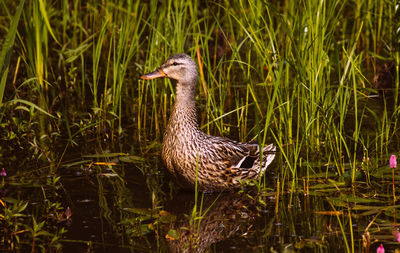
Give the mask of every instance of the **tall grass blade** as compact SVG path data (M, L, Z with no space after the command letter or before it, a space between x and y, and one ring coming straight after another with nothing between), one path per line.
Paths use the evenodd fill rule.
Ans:
M0 107L2 104L7 76L13 47L18 25L23 8L25 1L26 0L22 0L19 4L17 8L16 12L13 18L11 19L11 23L8 31L6 37L4 44L2 45L2 49L0 52Z
M48 12L46 10L46 2L43 0L38 0L39 2L39 6L40 12L43 18L48 30L53 38L57 43L58 44L60 44L55 35L50 25L49 19L48 16Z

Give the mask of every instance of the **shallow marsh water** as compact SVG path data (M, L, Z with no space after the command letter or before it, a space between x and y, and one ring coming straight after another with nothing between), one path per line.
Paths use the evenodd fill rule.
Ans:
M50 168L36 168L33 164L31 174L44 174L32 183L28 174L11 172L5 177L2 194L4 200L30 200L26 213L47 222L43 229L53 234L58 234L63 227L67 230L54 244L50 244L52 235L40 235L37 243L49 250L68 252L171 252L246 252L344 252L353 245L356 252L368 252L363 236L369 233L370 253L383 242L387 250L400 248L397 238L399 205L393 205L392 184L392 171L388 166L382 167L376 175L379 180L368 186L361 180L351 187L344 178L325 173L299 179L299 192L277 192L277 179L272 171L266 173L265 181L269 187L258 193L252 186L240 191L204 195L180 190L170 181L156 150L143 157L132 155L122 148L102 150L88 142L81 150L75 148L75 153L67 155L54 175L45 176ZM27 242L20 247L22 251L30 248L29 237L21 233L21 240ZM67 218L64 213L68 206L72 214ZM400 177L396 172L395 181L400 183ZM55 177L60 177L56 183L52 183ZM130 152L135 153L134 148L129 148ZM26 167L26 162L18 161ZM15 161L16 171L19 163ZM277 166L278 160L271 165Z

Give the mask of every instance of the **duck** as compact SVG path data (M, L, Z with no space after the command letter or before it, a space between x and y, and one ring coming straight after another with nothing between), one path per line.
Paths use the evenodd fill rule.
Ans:
M149 80L159 78L168 78L176 81L176 91L175 101L163 136L161 156L165 166L177 183L187 189L196 189L203 192L220 192L242 187L244 180L259 180L275 157L276 151L276 146L272 144L262 147L262 155L260 151L260 146L256 143L244 143L221 137L209 135L201 131L197 119L195 96L198 77L198 68L196 62L186 53L173 54L164 64L152 72L142 75L141 79Z

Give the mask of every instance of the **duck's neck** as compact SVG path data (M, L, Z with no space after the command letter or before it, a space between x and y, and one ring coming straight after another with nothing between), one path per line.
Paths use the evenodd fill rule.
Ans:
M195 101L195 89L191 84L178 83L176 91L176 98L175 102L170 118L168 127L175 131L199 131L199 126L197 121L197 117Z

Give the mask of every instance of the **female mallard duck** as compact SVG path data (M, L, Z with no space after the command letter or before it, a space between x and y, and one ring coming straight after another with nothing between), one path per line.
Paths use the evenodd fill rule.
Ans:
M197 117L195 105L195 92L198 76L197 66L193 59L187 54L175 54L156 70L140 77L144 79L152 79L165 77L176 80L176 99L164 136L162 146L162 159L170 172L180 184L186 187L194 188L196 180L198 189L202 191L222 191L231 188L240 187L240 180L251 179L258 179L264 172L275 156L275 148L273 144L263 147L262 161L260 161L259 144L242 143L220 137L210 136L201 131L197 122Z

